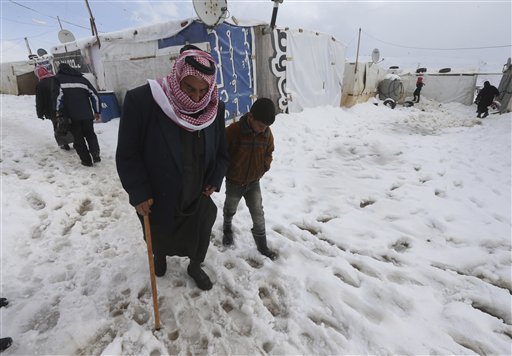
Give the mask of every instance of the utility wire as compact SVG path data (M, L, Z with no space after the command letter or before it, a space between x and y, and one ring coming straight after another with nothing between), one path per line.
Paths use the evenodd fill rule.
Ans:
M398 47L410 49L425 50L444 50L448 51L455 50L467 50L486 49L501 48L512 47L512 44L499 46L490 46L474 47L470 47L448 48L439 48L419 47L405 46L389 42L379 39L365 31L361 31L363 32L368 36L376 40L386 44Z
M37 26L39 27L44 26L48 26L48 24L36 23L31 23L14 20L4 17L0 17L1 20L17 23L32 26ZM54 25L53 27L55 27Z
M47 31L36 35L30 36L26 36L18 38L3 39L3 40L10 41L24 40L25 37L29 38L33 38L38 37L49 34L50 33L54 32L52 29L51 31Z
M9 0L10 2L14 4L32 11L44 16L51 18L55 20L59 20L59 18L49 15L43 13L39 11L22 4L19 3L13 0ZM88 30L91 28L76 24L75 24L71 22L61 19L60 20L60 21L74 26Z

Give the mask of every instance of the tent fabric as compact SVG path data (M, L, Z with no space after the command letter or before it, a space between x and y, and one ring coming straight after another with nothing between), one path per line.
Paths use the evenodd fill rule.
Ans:
M343 83L343 93L341 105L343 106L350 107L357 103L365 102L376 95L378 91L378 87L382 80L386 78L385 70L378 65L372 62L357 62L357 70L355 63L346 63L345 67Z
M477 75L475 74L453 73L455 74L427 74L423 75L425 84L421 92L421 96L443 103L454 102L458 102L467 105L473 104ZM402 100L406 100L413 96L413 92L416 87L416 83L417 75L413 74L400 75L403 84L405 92Z
M512 70L511 59L510 57L505 65L503 70L503 74L499 84L498 89L500 93L498 99L501 104L500 109L500 113L503 113L512 111Z
M254 52L253 47L253 30L249 27L235 26L228 23L222 23L210 31L203 22L195 22L171 38L162 39L158 40L158 48L163 49L169 46L181 46L186 43L208 42L211 49L210 53L216 60L219 69L217 79L220 99L226 103L226 119L231 119L240 116L249 111L255 92L253 87L254 77L254 72L252 60Z
M226 119L239 117L250 110L255 92L253 85L255 73L252 60L254 52L253 47L253 30L249 27L245 27L235 26L224 23L215 28L209 36L213 56L217 55L216 59L221 68L217 82L219 89L219 98L226 103Z
M285 72L285 66L282 64L286 62L286 46L283 46L279 40L282 32L285 36L286 32L275 29L272 31L264 31L264 26L256 27L254 31L255 53L255 61L257 64L255 67L254 87L258 98L263 97L271 99L279 112L285 112L287 107L285 90L283 85ZM278 60L282 57L282 60Z
M18 95L22 94L19 87L18 79L27 74L30 78L31 74L36 84L37 83L37 79L33 73L34 67L35 62L31 60L21 61L4 63L0 63L0 94L11 94ZM35 83L34 85L34 92L35 90Z
M287 37L286 89L288 96L288 106L289 112L301 112L304 108L327 105L340 106L342 87L345 56L345 46L339 42L333 40L331 36L303 30L287 30Z
M378 88L379 95L379 99L384 100L389 98L395 101L399 100L403 94L403 86L399 78L397 79L386 78L379 83Z
M253 56L253 30L249 27L234 26L227 23L220 24L210 31L203 22L193 21L169 37L162 37L148 36L148 41L129 41L112 39L104 42L101 47L101 62L104 69L104 83L105 87L116 92L118 99L122 101L127 90L146 83L147 79L155 79L167 75L182 46L187 42L211 53L218 65L217 82L220 99L226 103L226 120L241 115L250 110L255 92L253 85L254 81ZM164 28L161 33L169 33L169 29ZM150 33L159 32L158 28L154 28Z

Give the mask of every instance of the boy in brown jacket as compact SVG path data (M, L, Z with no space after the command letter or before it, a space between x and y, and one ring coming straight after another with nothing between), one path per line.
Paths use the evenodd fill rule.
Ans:
M277 254L267 247L265 221L259 180L270 168L274 146L273 136L269 126L274 122L276 113L274 102L267 98L260 98L253 103L249 112L244 115L240 120L229 125L226 130L226 138L230 162L226 176L226 197L223 210L224 218L223 229L224 233L223 240L223 246L233 245L232 220L240 201L243 196L250 212L253 224L252 234L259 252L273 260L277 259Z

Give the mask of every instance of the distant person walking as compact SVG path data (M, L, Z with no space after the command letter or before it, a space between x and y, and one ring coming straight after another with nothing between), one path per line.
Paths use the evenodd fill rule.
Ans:
M49 71L45 66L36 66L34 71L39 80L36 86L36 111L38 118L43 120L46 119L50 120L53 124L54 136L59 147L66 150L70 150L69 144L73 142L72 135L60 134L58 130L58 123L55 108L55 102L52 97L52 92L54 84L54 74Z
M93 166L93 162L101 162L100 149L97 137L94 131L94 120L100 121L101 103L97 91L87 79L78 71L65 63L60 63L58 74L55 77L56 82L54 93L56 100L56 105L57 117L62 117L71 120L71 129L74 139L74 147L81 160L81 164L85 166Z
M490 106L496 97L499 96L499 92L497 88L491 85L489 81L485 81L483 88L479 92L474 102L477 104L477 118L484 118L488 116L488 106Z
M419 103L420 97L420 93L422 89L422 88L425 84L423 81L423 77L421 76L420 75L417 79L416 84L416 88L414 92L413 93L414 96L413 101L416 101L414 102Z
M249 111L237 122L232 123L226 130L226 137L230 162L226 176L226 197L223 212L224 216L223 231L223 246L229 246L233 244L232 220L237 210L238 205L242 197L244 198L252 218L253 225L252 234L259 252L273 260L277 258L277 253L268 248L267 243L265 222L260 185L260 180L270 168L274 146L274 141L270 126L275 120L276 111L274 103L269 98L260 98L254 102Z

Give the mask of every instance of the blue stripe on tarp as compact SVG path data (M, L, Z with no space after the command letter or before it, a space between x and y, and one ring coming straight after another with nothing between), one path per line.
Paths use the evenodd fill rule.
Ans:
M173 37L158 40L158 49L174 46L180 46L186 43L195 44L193 43L209 42L212 56L221 67L217 75L217 81L220 99L226 103L226 120L232 119L235 116L240 116L249 111L252 101L254 79L251 56L252 54L252 35L250 27L243 27L235 26L225 23L218 25L209 33L207 27L202 23L195 21Z

